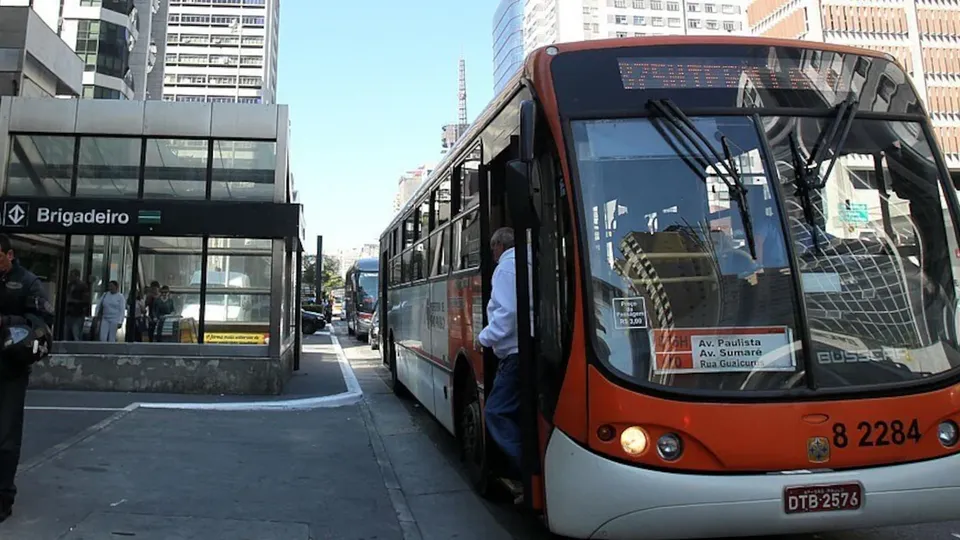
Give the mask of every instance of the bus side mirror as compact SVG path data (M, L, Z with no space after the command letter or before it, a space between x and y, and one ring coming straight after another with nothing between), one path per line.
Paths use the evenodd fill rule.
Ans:
M523 100L520 104L520 126L519 149L519 158L522 163L532 163L534 160L534 148L536 117L536 106L534 101L530 100Z

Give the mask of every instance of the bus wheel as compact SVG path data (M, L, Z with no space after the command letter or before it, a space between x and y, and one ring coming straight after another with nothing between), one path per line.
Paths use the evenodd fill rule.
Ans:
M490 477L484 441L484 431L482 421L482 409L478 398L479 393L476 384L471 381L467 381L460 390L464 393L459 412L459 427L458 440L460 448L461 460L465 463L471 483L475 491L482 496L487 496L490 484Z
M389 357L389 365L391 374L393 394L401 398L406 398L410 395L408 391L401 381L398 380L397 365L397 356L395 346L391 338L388 347L389 354L384 356Z

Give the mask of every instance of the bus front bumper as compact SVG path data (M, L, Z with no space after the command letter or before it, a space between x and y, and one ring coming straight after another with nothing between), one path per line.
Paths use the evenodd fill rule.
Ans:
M575 538L601 538L611 540L663 540L780 534L812 533L953 520L957 519L957 502L960 498L960 454L922 462L851 471L808 474L765 474L728 476L668 473L622 464L586 450L558 430L554 430L547 448L544 471L548 522L551 532ZM855 482L863 484L863 502L858 510L786 515L784 511L784 487Z

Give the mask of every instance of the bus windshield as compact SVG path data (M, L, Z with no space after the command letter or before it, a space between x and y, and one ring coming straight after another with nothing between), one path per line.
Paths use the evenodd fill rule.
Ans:
M855 387L911 381L949 371L960 364L956 343L955 269L951 255L957 244L932 152L918 123L855 117L838 149L835 164L804 175L808 184L822 187L804 192L797 177L800 163L813 153L819 136L836 118L828 115L761 117L757 126L752 116L693 117L690 121L713 151L699 151L667 128L662 117L576 121L572 125L595 310L593 350L610 372L636 383L711 391L769 391L808 387ZM803 349L805 331L812 350Z
M374 304L378 295L378 273L360 272L357 278L357 310L361 312L370 313L374 312Z

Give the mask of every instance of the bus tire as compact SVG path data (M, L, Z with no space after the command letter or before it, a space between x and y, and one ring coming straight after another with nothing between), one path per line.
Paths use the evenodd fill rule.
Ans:
M491 478L485 445L485 436L482 418L482 409L479 399L479 390L474 380L465 379L458 390L462 397L458 411L457 436L461 462L463 461L472 487L480 496L487 497L490 491Z
M397 397L403 398L407 398L411 395L401 381L399 381L397 370L397 355L395 345L391 337L388 347L389 353L386 355L389 359L389 365L391 374L392 390Z

